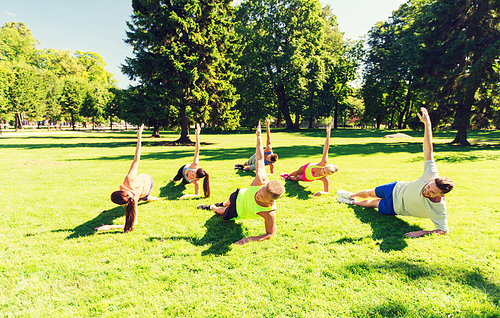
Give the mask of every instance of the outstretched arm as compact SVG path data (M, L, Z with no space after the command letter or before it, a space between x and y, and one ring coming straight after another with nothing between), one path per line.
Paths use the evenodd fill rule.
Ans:
M270 127L270 123L269 119L266 119L265 122L266 126L267 142L265 152L271 152L272 150L271 140Z
M191 168L198 167L199 163L199 154L200 144L199 137L201 130L200 125L198 124L196 124L195 135L196 137L195 150L193 162L190 167Z
M255 186L262 185L266 184L269 180L266 173L264 161L264 154L262 146L261 129L261 125L259 121L256 131L256 135L257 139L256 144L256 151L255 155L256 163L256 176L252 182L250 186Z
M319 191L312 195L312 197L317 197L323 195L329 194L329 181L328 176L326 176L320 179L324 184L324 191Z
M406 237L417 238L426 235L430 234L445 235L448 233L439 229L435 229L437 230L430 231L426 231L422 230L423 231L418 231L410 232L405 234Z
M251 236L240 240L233 244L237 244L242 245L252 241L260 241L268 239L275 235L276 235L277 230L276 221L276 212L277 211L274 210L267 212L260 212L259 215L261 215L265 220L265 227L266 233L258 236Z
M432 130L432 125L430 119L430 117L426 108L423 107L421 108L422 114L418 113L417 114L420 119L424 124L424 139L423 144L424 160L433 160L433 144L432 137L433 139Z
M330 143L330 136L332 124L331 122L327 127L326 130L327 133L323 150L323 156L321 161L319 164L319 165L324 166L328 163L328 155Z
M131 166L126 178L130 182L136 179L140 159L141 155L141 144L142 134L144 126L144 124L143 124L139 127L139 131L137 133L137 145L136 147L134 159Z

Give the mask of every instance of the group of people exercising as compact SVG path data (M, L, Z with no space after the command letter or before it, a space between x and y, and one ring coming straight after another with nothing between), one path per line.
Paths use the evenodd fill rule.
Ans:
M439 177L433 155L432 136L432 127L429 115L425 108L421 108L422 114L418 113L420 119L424 124L424 139L423 144L424 160L424 173L420 178L411 182L400 182L396 181L370 189L354 193L343 190L336 191L338 202L377 209L381 214L412 216L423 218L430 218L435 225L435 231L418 231L406 233L408 237L418 237L428 234L446 234L448 230L445 195L455 187L453 183L448 177ZM240 240L235 244L243 244L253 241L265 240L276 234L276 202L286 190L279 180L269 180L265 166L269 164L271 174L275 173L275 166L278 156L272 150L270 128L270 121L266 120L267 145L264 150L262 142L260 121L256 130L256 152L243 164L235 164L235 169L255 171L255 177L248 188L239 188L229 196L227 201L208 205L198 204L197 209L211 210L220 215L226 220L265 218L265 233L258 236L251 236ZM120 190L111 193L111 199L115 204L126 205L125 225L104 225L95 229L99 231L123 227L125 232L130 232L137 223L137 210L139 201L154 201L159 199L151 195L153 184L153 178L146 174L137 174L141 151L141 138L144 125L141 125L137 134L138 139L134 159L125 180L120 184ZM313 197L321 196L330 192L328 176L338 171L338 167L328 163L328 152L330 143L331 123L326 129L326 137L321 161L315 164L308 163L299 167L295 172L279 174L282 180L311 182L320 179L324 185L323 191L314 192ZM181 181L186 184L192 183L195 188L195 195L184 194L179 199L200 195L200 183L203 178L203 188L205 197L210 197L209 173L199 167L200 133L200 126L196 125L195 133L196 138L194 159L192 163L182 166L172 181Z

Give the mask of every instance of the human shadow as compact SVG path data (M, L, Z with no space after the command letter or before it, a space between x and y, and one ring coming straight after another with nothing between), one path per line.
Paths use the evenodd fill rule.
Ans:
M303 186L298 182L287 180L285 182L285 190L288 198L289 197L295 197L300 200L307 200L311 197L313 193L310 191L305 189L305 187Z
M168 200L172 200L177 199L183 195L183 192L186 188L186 184L180 181L177 183L171 180L166 183L166 185L160 188L160 193L159 197L164 197L168 199Z
M389 216L380 214L376 210L352 205L348 206L353 210L356 216L361 222L369 224L372 228L372 239L376 241L380 246L380 250L384 252L388 252L396 250L400 251L407 247L407 243L404 234L409 232L422 230L422 227L411 225L395 216ZM355 242L356 238L342 238L335 243Z
M71 230L69 230L73 232L65 238L68 239L72 239L81 237L86 236L94 235L96 232L95 228L107 224L112 224L113 220L117 218L121 217L125 215L125 206L117 206L109 210L105 210L93 219L86 222L78 226ZM119 233L121 232L115 231L108 231L105 233Z
M215 214L206 221L204 225L207 229L205 235L201 238L181 236L163 238L157 237L150 237L148 241L165 240L186 240L196 246L208 246L208 248L202 252L202 256L211 255L224 255L231 250L231 245L236 242L244 238L243 233L242 225L233 221L229 221L223 220L222 216Z

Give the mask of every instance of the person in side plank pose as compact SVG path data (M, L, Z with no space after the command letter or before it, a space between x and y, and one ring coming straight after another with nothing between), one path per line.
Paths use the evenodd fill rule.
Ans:
M453 189L454 184L450 178L439 176L435 161L433 155L432 130L432 126L428 112L426 108L421 107L422 114L416 113L420 119L424 124L424 139L423 143L424 163L424 171L422 176L418 179L411 182L407 182L395 181L372 189L364 190L354 193L343 190L337 190L338 202L371 208L377 208L379 213L390 215L394 215L411 216L423 218L430 218L435 226L435 230L429 231L417 231L406 233L407 237L417 238L424 235L431 234L447 234L448 230L447 213L445 195Z
M143 201L155 201L160 199L151 195L151 191L153 187L153 180L151 176L147 174L137 174L141 153L141 141L144 124L142 124L137 134L137 142L134 159L129 171L124 180L120 185L120 190L114 191L111 195L111 201L119 205L126 205L126 210L125 214L126 218L125 225L105 225L95 228L95 230L100 231L112 229L123 228L125 233L132 231L138 220L138 202Z
M267 140L266 147L264 150L264 162L265 166L269 165L270 169L270 174L274 176L275 170L275 164L278 159L278 155L275 153L273 153L271 141L270 124L269 118L265 120L266 128ZM236 169L246 171L252 171L256 170L256 164L255 153L242 165L237 163L234 167Z
M330 190L329 181L328 176L338 171L338 167L332 164L328 164L328 154L330 142L330 138L331 128L332 124L330 123L326 130L327 134L323 150L323 155L322 160L318 163L314 164L308 163L299 167L299 169L289 174L287 173L283 173L280 175L282 179L286 180L297 181L311 182L317 180L323 181L324 186L324 190L314 193L312 197L320 196L324 194L328 194Z
M257 137L255 158L256 160L256 175L249 187L245 189L238 189L230 195L229 199L225 202L217 203L213 205L205 205L201 204L196 207L199 209L211 210L222 216L224 220L247 219L257 219L261 217L264 219L265 230L265 234L244 238L234 243L242 245L252 241L260 241L268 239L276 234L277 230L276 221L276 200L279 199L286 189L280 181L274 180L270 181L266 173L261 135L261 124L259 122L256 132Z
M198 123L196 126L195 133L196 137L195 150L193 161L191 164L187 164L183 166L179 169L177 175L171 180L174 182L181 180L183 184L188 184L193 183L195 190L195 194L185 194L178 198L183 199L190 197L196 197L200 195L200 179L204 178L203 185L204 197L210 197L210 191L209 174L203 169L199 167L199 160L200 142L199 137L201 129Z

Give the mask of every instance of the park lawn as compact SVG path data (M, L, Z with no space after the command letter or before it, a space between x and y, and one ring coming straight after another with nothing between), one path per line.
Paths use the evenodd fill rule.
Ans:
M469 148L450 145L454 131L436 132L434 138L435 157L440 174L454 179L457 187L447 197L450 231L446 236L428 236L416 239L405 238L404 233L421 229L434 229L429 219L383 216L369 209L338 204L334 194L337 189L358 190L397 180L411 181L421 176L423 168L422 132L404 131L414 139L384 139L385 130L332 130L329 160L341 169L330 178L331 194L311 199L312 194L322 189L322 182L304 183L286 182L286 193L278 202L278 235L269 240L238 246L232 244L245 236L264 234L263 220L224 221L212 212L196 210L196 205L224 201L237 187L248 187L255 174L233 170L234 164L244 162L255 150L255 135L250 132L227 134L201 133L201 166L210 173L212 197L176 200L183 193L194 193L193 186L165 182L174 176L181 165L192 162L194 147L162 145L177 138L174 132L162 132L162 138L152 140L145 131L139 172L150 174L154 179L153 195L159 196L161 201L139 204L139 223L131 234L116 230L98 233L92 229L102 224L124 224L124 208L114 205L109 198L111 192L117 189L131 165L136 139L135 132L94 133L62 132L20 134L6 133L0 138L0 216L0 316L5 317L500 317L500 208L497 197L500 192L500 131L469 132L469 138L475 145ZM290 133L273 130L273 149L279 156L276 175L270 179L279 179L279 173L293 171L303 164L321 160L325 130L306 130Z

